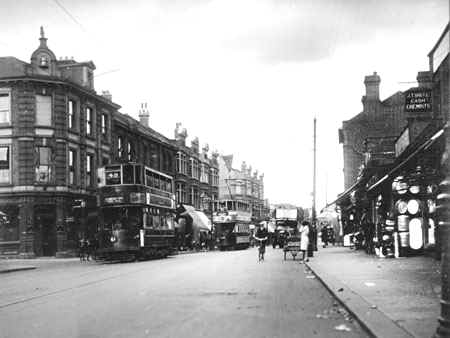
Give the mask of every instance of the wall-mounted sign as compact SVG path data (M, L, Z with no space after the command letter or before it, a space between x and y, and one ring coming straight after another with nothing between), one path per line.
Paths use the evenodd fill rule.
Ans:
M418 113L431 112L432 108L432 94L431 89L425 88L415 88L408 90L405 94L405 111L408 112Z
M397 157L407 148L410 143L409 128L406 128L397 140L395 144L395 156Z

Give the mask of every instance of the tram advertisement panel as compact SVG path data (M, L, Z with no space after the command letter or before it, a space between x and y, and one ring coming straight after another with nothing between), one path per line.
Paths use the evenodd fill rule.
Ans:
M160 191L154 190L150 192L150 189L144 186L140 186L134 185L135 186L103 187L101 191L101 205L104 206L116 204L143 204L152 205L170 208L174 207L174 202L169 196L170 194Z

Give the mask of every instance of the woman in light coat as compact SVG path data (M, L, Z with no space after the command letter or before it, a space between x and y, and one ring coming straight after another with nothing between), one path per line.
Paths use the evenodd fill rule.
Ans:
M300 249L302 253L302 261L306 261L307 262L309 261L307 257L306 258L306 253L308 248L309 242L309 222L307 221L303 221L299 229L300 237Z

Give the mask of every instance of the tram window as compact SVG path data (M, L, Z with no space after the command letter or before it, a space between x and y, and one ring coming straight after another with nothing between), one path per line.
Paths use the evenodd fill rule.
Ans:
M120 170L121 169L117 170L106 171L105 176L106 177L105 180L106 185L112 185L121 184L121 177Z
M135 184L140 184L144 183L142 181L142 177L141 166L137 165L135 167Z
M145 171L145 185L149 186L150 188L152 185L152 178L151 171L147 169Z
M132 165L124 165L123 168L123 184L134 184L134 169Z
M153 186L158 189L162 188L160 186L160 184L159 175L155 174L153 176Z
M227 209L229 210L233 210L233 209L232 206L233 208L232 202L233 201L227 201Z

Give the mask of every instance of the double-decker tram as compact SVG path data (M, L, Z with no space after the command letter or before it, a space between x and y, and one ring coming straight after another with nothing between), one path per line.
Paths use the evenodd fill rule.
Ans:
M174 223L175 201L173 190L173 178L165 174L140 164L132 163L106 165L98 170L99 176L100 223L98 238L99 244L98 257L109 259L141 259L166 257L175 250L175 238Z
M215 228L215 234L218 246L220 250L235 249L245 249L249 247L250 243L250 233L251 211L250 205L247 201L233 200L220 200L214 202L214 208L213 221Z

